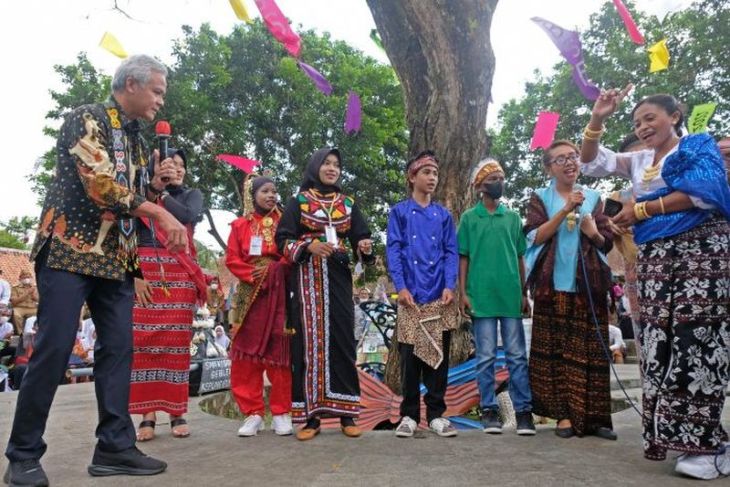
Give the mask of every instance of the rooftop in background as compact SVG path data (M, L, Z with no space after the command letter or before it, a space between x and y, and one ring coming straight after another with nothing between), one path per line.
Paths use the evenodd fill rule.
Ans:
M13 286L18 285L20 272L27 269L35 278L33 266L29 259L30 255L30 251L0 247L0 269L2 272L1 278L9 282Z

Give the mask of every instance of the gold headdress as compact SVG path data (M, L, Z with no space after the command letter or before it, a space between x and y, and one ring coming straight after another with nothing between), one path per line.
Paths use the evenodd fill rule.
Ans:
M244 180L242 188L243 194L243 210L244 216L255 211L253 191L253 182L255 178L260 176L258 174L251 172L253 173L248 174Z
M487 158L480 162L473 171L471 181L472 187L478 187L486 177L495 172L500 172L504 175L504 171L498 161L491 158Z

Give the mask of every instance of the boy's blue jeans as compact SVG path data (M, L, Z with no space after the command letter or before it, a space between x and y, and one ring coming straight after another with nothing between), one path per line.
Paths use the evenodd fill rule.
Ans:
M480 405L483 411L491 409L495 411L498 407L495 392L495 373L494 368L497 349L497 322L501 323L501 331L503 346L505 350L507 367L509 371L509 393L516 413L528 412L532 410L524 329L521 318L489 317L491 318L472 318L473 329L476 346L476 355L477 361L476 376L481 398Z

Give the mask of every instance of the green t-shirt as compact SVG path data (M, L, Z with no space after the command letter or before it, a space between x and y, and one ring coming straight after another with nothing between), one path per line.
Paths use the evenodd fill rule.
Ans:
M522 287L519 269L519 261L526 251L526 240L522 230L522 223L519 215L502 204L491 215L481 201L462 215L458 230L458 250L460 255L468 258L469 262L466 286L467 295L470 299L473 317L497 317L516 318L521 317Z

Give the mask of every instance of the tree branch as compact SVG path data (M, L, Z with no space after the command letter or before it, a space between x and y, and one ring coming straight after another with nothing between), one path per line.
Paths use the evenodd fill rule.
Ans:
M205 209L204 213L208 221L210 228L207 232L214 237L219 245L220 245L224 252L228 249L226 244L218 232L214 221L211 214L210 209Z
M118 11L120 13L129 19L134 21L138 20L134 18L126 12L126 11L119 7L118 2L118 0L114 0L112 10Z

